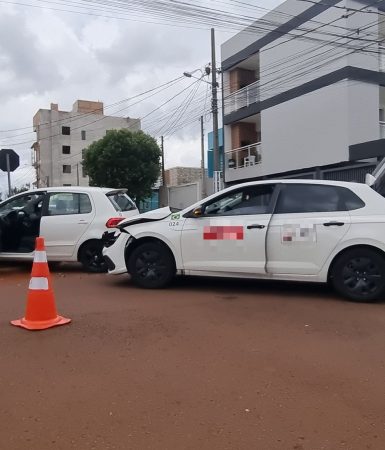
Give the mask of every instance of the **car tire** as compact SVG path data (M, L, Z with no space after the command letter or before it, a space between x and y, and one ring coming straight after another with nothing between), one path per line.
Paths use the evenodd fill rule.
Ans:
M374 250L367 248L354 248L345 252L338 256L331 269L331 281L334 288L338 292L343 296L353 301L360 302L374 302L385 295L385 258L379 253Z
M90 240L85 242L81 247L78 260L82 264L84 269L88 272L95 273L103 273L107 272L107 264L103 256L102 252L103 248L103 244L101 240L95 240Z
M164 244L155 242L148 242L140 245L133 250L128 259L127 267L133 282L138 286L143 288L152 289L162 288L168 285L174 277L176 272L174 258L170 251Z

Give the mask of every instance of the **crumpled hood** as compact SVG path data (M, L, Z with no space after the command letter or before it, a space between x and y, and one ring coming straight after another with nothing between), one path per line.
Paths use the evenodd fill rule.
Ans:
M121 229L135 224L161 220L169 216L172 212L168 206L161 208L155 210L149 211L145 213L136 215L126 219L122 221L118 224L117 228Z

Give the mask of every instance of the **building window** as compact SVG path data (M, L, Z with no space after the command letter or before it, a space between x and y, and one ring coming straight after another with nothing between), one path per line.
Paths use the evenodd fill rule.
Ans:
M70 127L68 126L62 126L62 135L70 135Z
M83 130L81 132L81 138L82 140L86 140L86 132L87 131Z
M63 173L65 173L70 174L71 172L71 165L63 165Z
M72 185L70 184L63 184L63 186L67 186L67 187Z
M65 154L70 154L70 146L64 145L62 147L62 153Z

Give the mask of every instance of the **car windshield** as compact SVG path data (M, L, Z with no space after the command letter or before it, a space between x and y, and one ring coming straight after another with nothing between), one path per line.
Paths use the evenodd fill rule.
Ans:
M122 191L123 192L114 192L110 194L106 194L108 198L116 210L117 211L128 211L136 209L136 205L134 203L127 194Z

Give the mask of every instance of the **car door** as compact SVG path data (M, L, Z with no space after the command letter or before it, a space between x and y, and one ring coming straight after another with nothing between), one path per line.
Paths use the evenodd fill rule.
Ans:
M200 217L194 217L193 213L187 213L181 236L181 246L183 263L185 270L236 273L264 273L266 260L265 247L266 234L271 216L272 201L274 190L274 184L257 184L235 189L220 195L202 205Z
M48 256L63 257L70 257L74 252L77 244L90 227L95 216L95 209L93 205L91 197L86 193L72 192L58 192L50 192L45 201L40 227L40 236L45 237L46 248Z
M45 191L37 191L21 194L1 203L0 208L0 253L31 253L34 248L34 241L38 233L40 218L40 214L38 206L40 206L45 195Z
M274 274L288 274L315 275L320 271L330 254L347 232L351 224L350 214L347 210L345 201L347 189L339 186L324 184L289 183L281 185L280 191L274 213L269 228L267 236L267 272Z

